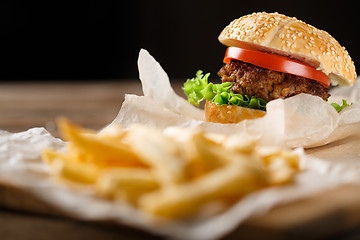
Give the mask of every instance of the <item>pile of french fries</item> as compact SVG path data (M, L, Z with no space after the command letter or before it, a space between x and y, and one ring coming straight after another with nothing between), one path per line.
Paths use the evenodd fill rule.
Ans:
M66 183L76 183L93 187L98 195L117 201L129 203L135 207L150 214L171 219L184 219L205 214L212 211L214 214L225 210L245 195L256 190L270 186L288 183L292 181L299 168L299 156L291 151L275 147L262 147L253 139L206 134L200 130L189 130L179 129L171 134L167 134L160 130L147 126L137 125L124 129L120 126L114 126L103 131L96 132L76 126L67 120L63 119L57 122L62 136L67 142L66 152L45 149L43 154L44 161L49 164L55 177Z

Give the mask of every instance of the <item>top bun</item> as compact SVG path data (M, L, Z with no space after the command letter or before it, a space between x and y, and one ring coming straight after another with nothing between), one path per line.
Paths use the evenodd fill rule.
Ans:
M348 86L353 85L356 77L355 66L346 49L339 44L330 34L325 31L316 28L300 20L277 13L263 13L255 13L247 15L233 21L223 30L219 36L219 41L226 46L249 48L286 56L296 59L308 64L325 73L330 79L332 85Z

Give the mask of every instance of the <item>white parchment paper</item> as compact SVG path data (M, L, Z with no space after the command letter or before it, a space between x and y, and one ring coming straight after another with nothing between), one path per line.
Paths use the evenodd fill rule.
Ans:
M338 95L342 94L355 103L339 115L331 106L318 98L306 95L301 95L285 100L277 100L269 103L267 117L231 125L209 123L203 122L203 111L192 106L174 93L166 74L158 63L145 50L141 50L139 57L139 70L145 96L127 95L119 114L112 124L119 123L127 127L136 122L161 128L166 132L173 127L195 128L200 126L206 131L228 134L244 134L259 138L265 144L279 144L293 147L302 146L306 147L323 145L332 142L324 147L309 149L306 155L301 148L296 150L301 156L301 171L292 184L261 190L248 195L223 214L210 218L185 222L175 222L160 226L152 217L138 211L130 206L112 202L96 197L91 189L74 190L57 183L51 177L50 169L40 158L42 148L60 149L65 145L62 141L53 137L44 128L35 128L19 133L10 133L0 130L0 185L20 188L63 211L74 218L89 220L109 220L155 233L178 239L216 239L232 231L247 218L256 214L263 214L275 205L308 196L345 183L357 183L360 175L360 152L357 146L360 144L360 134L356 135L360 119L357 90L358 85L344 93L339 90ZM350 133L355 133L346 139Z
M225 134L249 134L269 143L283 144L289 147L311 147L320 146L346 137L360 130L360 104L359 100L360 80L352 88L339 88L333 91L329 102L341 102L342 98L354 103L339 113L328 103L317 97L306 94L300 94L285 100L279 99L267 103L267 114L262 118L254 120L246 120L236 124L221 124L204 122L204 111L191 105L175 93L170 84L169 78L158 62L145 50L140 50L138 65L144 96L127 95L118 116L113 122L127 126L136 122L162 128L173 126L182 126L192 128L201 127L207 131Z

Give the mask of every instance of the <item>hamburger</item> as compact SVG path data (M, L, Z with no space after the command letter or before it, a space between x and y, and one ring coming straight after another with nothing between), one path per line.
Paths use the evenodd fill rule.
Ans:
M225 123L236 123L245 119L252 119L264 116L266 112L266 104L270 101L280 98L285 99L301 93L317 96L327 101L330 95L329 90L330 85L349 86L353 85L356 77L355 66L346 49L339 44L330 34L293 17L289 17L282 14L261 12L250 14L234 20L221 32L218 39L224 45L228 47L223 60L224 64L218 73L222 83L218 84L208 83L209 74L204 75L201 71L197 72L196 77L187 80L183 87L189 102L198 105L201 101L206 100L205 107L205 117L207 121Z

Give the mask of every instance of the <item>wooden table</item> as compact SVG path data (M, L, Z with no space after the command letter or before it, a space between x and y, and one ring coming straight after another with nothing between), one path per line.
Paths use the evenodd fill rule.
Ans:
M0 83L0 129L15 132L22 131L35 126L45 126L53 135L58 136L55 124L55 119L60 116L66 117L74 122L90 128L99 129L108 124L115 118L120 108L125 93L141 94L141 86L138 80L133 81L109 82L48 83ZM360 239L360 189L354 186L344 186L317 195L312 197L276 207L264 216L253 217L240 226L236 231L229 235L227 239L288 239L336 239L341 238ZM54 209L35 208L31 210L31 206L42 206L38 200L16 190L0 188L0 239L32 239L36 240L47 239L88 239L156 239L157 237L137 230L107 223L99 223L78 221L56 213ZM176 91L181 94L181 83L174 81L173 85Z

